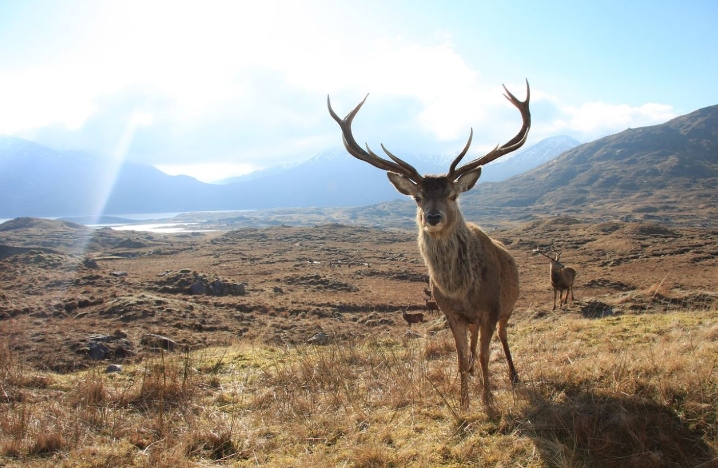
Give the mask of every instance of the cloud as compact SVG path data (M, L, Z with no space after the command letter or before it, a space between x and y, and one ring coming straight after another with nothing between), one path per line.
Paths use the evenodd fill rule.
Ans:
M454 153L464 146L470 128L474 127L474 152L487 150L510 139L521 126L519 112L504 99L502 86L466 61L449 35L412 32L381 16L376 9L324 1L215 1L204 4L163 1L97 2L90 8L77 10L78 22L72 35L59 34L44 41L54 43L44 54L27 48L27 63L0 63L0 133L20 135L59 149L84 149L111 156L120 154L130 160L190 171L207 181L213 178L201 165L218 172L271 165L308 157L342 142L337 128L325 109L326 95L330 93L335 110L343 116L368 93L372 94L354 124L355 137L376 149L382 141L395 153ZM529 143L561 133L585 140L630 127L660 123L675 115L671 106L652 104L634 106L596 102L564 103L537 87L531 89L534 123ZM505 84L521 100L526 95L521 76Z
M533 130L540 137L562 134L567 134L581 141L589 141L627 129L660 124L674 118L678 115L672 105L654 103L648 103L636 106L595 101L587 102L577 106L564 104L557 97L540 94L534 107L534 115L538 114L539 118L534 119L535 124Z
M258 168L248 164L214 163L204 163L200 164L162 164L156 165L156 168L169 175L185 175L190 174L195 178L203 182L212 183L221 180L247 174L252 172Z

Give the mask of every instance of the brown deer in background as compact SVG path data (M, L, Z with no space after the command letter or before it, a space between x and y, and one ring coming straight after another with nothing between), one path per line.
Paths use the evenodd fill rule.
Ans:
M439 307L435 300L433 296L431 280L429 278L427 281L429 288L424 290L425 296L425 305L428 312L435 313L439 314L440 310Z
M553 257L537 248L533 252L539 253L548 258L550 262L550 279L554 294L554 298L553 311L556 307L556 295L558 291L559 302L559 306L567 305L569 294L569 291L571 295L571 301L574 302L573 289L573 283L577 273L575 269L571 267L567 267L560 263L560 259L561 251L552 251ZM563 291L567 292L564 300L563 296Z
M428 311L432 313L438 313L440 310L438 305L436 301L430 298L425 298L425 304L427 311Z
M387 172L390 181L400 193L411 196L417 203L418 241L420 252L428 269L434 298L446 318L456 343L461 384L461 407L467 410L469 406L468 377L473 374L477 342L480 341L479 358L483 380L483 398L485 403L489 402L491 394L489 382L489 358L490 342L498 323L498 332L508 364L512 383L518 382L507 339L507 324L519 294L519 282L518 269L513 258L501 243L492 239L477 226L465 221L457 203L458 196L472 188L479 179L483 165L518 149L525 143L531 124L529 107L530 91L528 83L526 101L520 101L504 87L507 99L520 111L523 123L520 132L509 141L479 158L457 167L468 151L472 140L473 128L463 151L454 159L446 175L420 175L414 167L392 154L382 145L383 150L391 160L378 156L367 147L365 151L356 141L351 130L352 122L364 103L367 97L342 120L333 110L328 97L327 102L330 114L341 128L345 147L351 155ZM470 332L470 344L466 333Z
M408 323L410 329L413 323L423 323L424 321L424 315L421 313L416 313L410 314L405 311L407 310L403 310L402 312L402 316L404 320Z

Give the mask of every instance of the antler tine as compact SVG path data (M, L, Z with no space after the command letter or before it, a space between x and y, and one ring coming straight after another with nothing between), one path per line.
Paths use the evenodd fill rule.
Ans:
M382 143L381 146L382 150L394 161L398 164L406 169L410 173L419 177L417 181L413 177L409 177L416 182L417 182L423 178L414 167L397 157L387 150L385 146Z
M368 96L368 93L363 100L342 120L333 110L331 106L330 97L327 95L327 104L329 112L332 117L339 125L342 131L344 145L346 149L351 155L380 169L401 174L405 176L416 183L419 183L423 178L414 167L397 157L388 152L382 144L382 148L394 162L382 158L377 155L366 146L366 151L357 143L352 134L351 125L354 118L362 107Z
M518 133L510 140L504 144L496 147L484 156L471 161L458 169L455 168L461 158L457 158L451 166L449 177L455 180L466 172L489 163L504 155L517 150L525 143L531 124L531 118L529 106L530 98L530 87L527 79L526 82L526 97L525 101L521 101L517 98L503 85L506 94L503 95L520 111L522 118L522 127ZM459 156L463 157L463 154Z
M470 129L470 135L466 144L464 148L460 154L455 158L450 167L449 174L449 178L453 174L458 164L463 158L467 153L472 141L473 135L473 128Z
M553 258L549 255L543 251L539 250L536 251L547 258L550 258L548 259L553 260Z

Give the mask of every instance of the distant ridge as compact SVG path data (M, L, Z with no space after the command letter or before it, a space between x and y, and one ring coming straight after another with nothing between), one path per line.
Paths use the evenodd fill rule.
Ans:
M461 197L462 208L467 218L476 221L524 220L547 215L569 215L586 219L651 221L710 226L718 225L718 106L711 106L654 126L631 129L577 146L575 140L548 139L486 167L479 185ZM330 207L354 207L344 211L348 221L363 219L380 224L414 211L413 203L393 189L383 172L350 156L341 148L328 150L301 164L256 179L224 185L206 184L186 176L169 176L152 167L129 164L122 165L116 174L109 174L99 158L81 152L61 152L18 138L0 137L0 218L23 216L63 217L97 215L97 206L104 207L103 214L201 211L282 208L305 209L309 220ZM422 172L446 172L446 161L440 157L405 158ZM100 195L112 186L105 199Z
M92 220L105 215L248 209L364 206L403 198L387 181L384 173L348 155L343 148L328 149L299 165L271 169L239 178L223 185L207 184L186 176L170 176L153 167L130 163L115 167L95 155L79 151L57 151L20 138L0 136L0 218L23 216L55 217ZM543 157L532 156L529 149L523 158L516 158L512 164L487 169L487 180L496 177L500 179L539 163ZM441 156L426 155L409 159L422 172L435 173L446 172L450 160ZM552 146L539 141L537 148ZM554 149L553 158L560 150Z

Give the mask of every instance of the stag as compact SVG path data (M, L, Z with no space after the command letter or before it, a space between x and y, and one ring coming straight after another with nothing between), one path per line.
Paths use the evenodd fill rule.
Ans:
M526 101L519 101L504 85L505 96L520 112L523 124L520 130L512 139L483 156L459 166L470 147L473 135L473 128L464 148L451 164L447 174L421 176L414 167L394 155L381 145L389 160L378 156L367 145L365 150L356 142L351 129L352 122L366 100L366 96L343 120L334 111L327 97L328 111L341 128L345 148L351 155L380 169L385 170L390 181L399 192L413 198L417 205L418 243L419 249L429 273L431 288L435 300L446 318L455 340L461 384L460 397L461 408L465 410L469 407L468 379L474 370L477 340L481 342L478 357L482 375L484 404L489 403L491 395L489 380L489 359L490 341L498 325L498 333L508 364L511 383L518 383L518 376L513 363L507 339L507 324L519 294L519 275L515 261L501 242L492 239L477 226L465 221L456 202L460 194L469 190L475 185L481 174L482 166L518 149L525 143L531 124L529 107L530 89L526 81ZM469 332L470 342L466 339Z
M569 294L569 291L571 295L571 301L574 302L573 289L573 283L577 273L574 268L564 266L560 261L561 252L553 251L553 257L537 248L534 251L548 258L550 262L550 279L554 294L554 302L552 311L556 309L556 295L558 291L559 306L567 305ZM563 296L563 291L567 292L564 300Z

